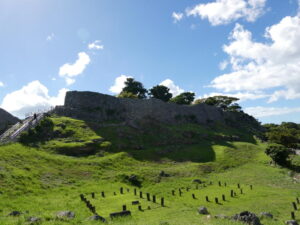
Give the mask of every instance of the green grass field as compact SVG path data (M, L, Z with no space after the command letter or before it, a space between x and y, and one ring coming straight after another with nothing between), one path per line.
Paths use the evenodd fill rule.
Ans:
M264 225L282 224L291 217L292 203L300 194L300 183L295 182L289 170L268 165L270 160L264 153L266 144L258 142L249 135L240 131L220 126L212 128L191 124L176 126L149 126L141 131L125 126L113 127L99 126L68 118L53 117L54 129L65 135L43 143L35 143L30 146L15 144L0 146L0 225L28 224L27 218L31 216L42 218L41 224L98 224L102 222L88 220L92 214L78 196L83 193L96 208L97 213L106 218L108 224L174 225L191 224L231 225L239 223L224 219L215 219L214 216L222 214L228 216L248 210L258 215L262 212L271 212L275 219L261 219ZM108 215L113 212L122 211L122 205L126 205L133 216L111 220ZM61 221L56 218L56 212L66 210L74 211L76 215L74 219ZM134 174L141 183L140 188L130 184L126 178ZM212 217L198 214L197 208L205 205ZM242 139L238 141L226 141L224 136L239 135ZM157 196L157 203L147 201L146 192ZM22 215L18 217L6 216L13 210L22 211ZM83 157L67 156L73 154L82 156L79 151L87 151L94 153ZM195 178L206 182L206 187L192 183ZM143 192L143 198L134 195L133 188ZM138 206L130 203L139 200L143 211L138 211ZM165 198L165 208L160 205L160 197ZM93 140L103 138L102 143L92 144ZM234 197L230 197L231 189L238 194ZM120 186L125 189L124 194L120 194ZM300 218L300 210L298 210L295 217ZM161 171L170 176L160 176ZM180 198L178 188L183 188ZM105 191L105 199L99 194ZM94 200L91 195L93 191L96 196ZM224 193L226 201L221 200ZM206 201L205 196L209 197L210 202ZM243 195L237 185L243 189ZM215 203L216 196L220 204ZM171 194L175 189L175 197ZM197 199L191 198L193 193ZM296 156L295 161L300 161ZM252 184L253 190L249 189Z

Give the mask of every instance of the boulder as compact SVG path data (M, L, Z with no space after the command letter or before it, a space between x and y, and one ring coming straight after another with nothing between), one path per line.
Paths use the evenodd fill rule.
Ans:
M233 216L232 218L233 220L243 222L250 225L261 225L259 218L253 213L252 213L248 211L244 211L240 213Z
M297 221L295 220L289 220L284 223L287 225L299 225Z
M191 182L201 184L203 182L199 179L195 179Z
M30 217L27 219L27 223L28 222L31 224L33 224L41 222L41 218L35 217Z
M89 220L98 221L106 222L105 218L104 218L97 214L94 215L90 217L89 216Z
M61 211L56 214L57 218L61 218L62 219L66 218L71 219L75 218L75 213L71 211Z
M166 173L163 171L162 170L159 174L160 177L170 177L170 174Z
M9 213L8 216L20 216L22 213L23 212L17 211L13 211Z
M206 207L202 206L198 208L198 213L204 215L208 215L209 213Z
M217 215L215 215L214 218L219 219L228 219L229 217L225 215L221 214Z
M263 218L268 218L273 219L273 215L271 213L267 212L262 212L261 214L260 212L260 217Z

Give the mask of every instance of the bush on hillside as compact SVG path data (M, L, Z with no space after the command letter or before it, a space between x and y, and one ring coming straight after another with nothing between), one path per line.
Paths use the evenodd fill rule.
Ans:
M289 151L288 150L286 147L278 145L270 145L265 151L266 154L271 157L274 162L282 166L287 166L288 164Z
M48 118L44 118L44 119L40 121L38 125L34 128L29 129L27 132L23 132L20 137L19 141L23 144L27 144L39 142L43 142L50 139L53 134L54 126L54 124L52 120Z

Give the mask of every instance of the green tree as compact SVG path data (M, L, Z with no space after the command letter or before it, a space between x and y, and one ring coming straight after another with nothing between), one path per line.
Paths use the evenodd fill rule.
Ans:
M158 85L153 87L149 90L150 97L152 98L156 98L161 100L167 102L172 98L172 94L170 93L170 89L167 87L162 85Z
M137 99L138 97L138 96L130 92L123 91L116 97L121 98L130 98Z
M176 103L176 104L187 105L191 104L194 100L195 96L195 93L191 92L184 92L177 96L172 98L170 101Z
M241 111L241 107L236 103L239 99L234 97L224 96L214 96L212 97L197 99L194 104L198 104L203 103L208 105L215 106L220 108L224 111Z
M142 83L134 80L133 78L127 78L127 80L125 82L125 86L120 94L121 96L122 94L122 92L132 93L132 94L137 96L140 99L146 98L147 90L148 89L145 89Z
M282 166L284 166L288 165L288 160L287 160L289 155L288 148L287 150L284 146L274 145L270 145L265 151L265 153L271 157L274 162Z

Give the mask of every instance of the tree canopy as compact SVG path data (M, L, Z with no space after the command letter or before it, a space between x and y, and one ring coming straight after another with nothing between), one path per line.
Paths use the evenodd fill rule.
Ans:
M147 90L148 89L145 89L142 83L134 80L134 78L127 78L127 80L125 82L125 86L119 96L124 96L124 92L131 93L131 94L136 96L141 99L146 98Z
M170 100L172 98L172 94L170 93L170 89L168 87L161 85L157 85L153 87L149 90L149 94L151 98L156 98L166 102Z
M300 148L300 124L293 123L289 122L284 122L279 125L275 124L265 124L264 126L266 129L266 136L269 141L275 143L283 145L287 147L294 148Z
M195 96L195 93L191 92L184 92L179 95L175 97L174 97L169 101L176 103L176 104L187 105L191 104L194 100Z
M194 103L197 104L203 103L208 105L215 106L220 108L224 111L241 111L241 106L240 106L235 102L239 101L239 99L234 97L224 96L215 96L211 97L198 99Z

